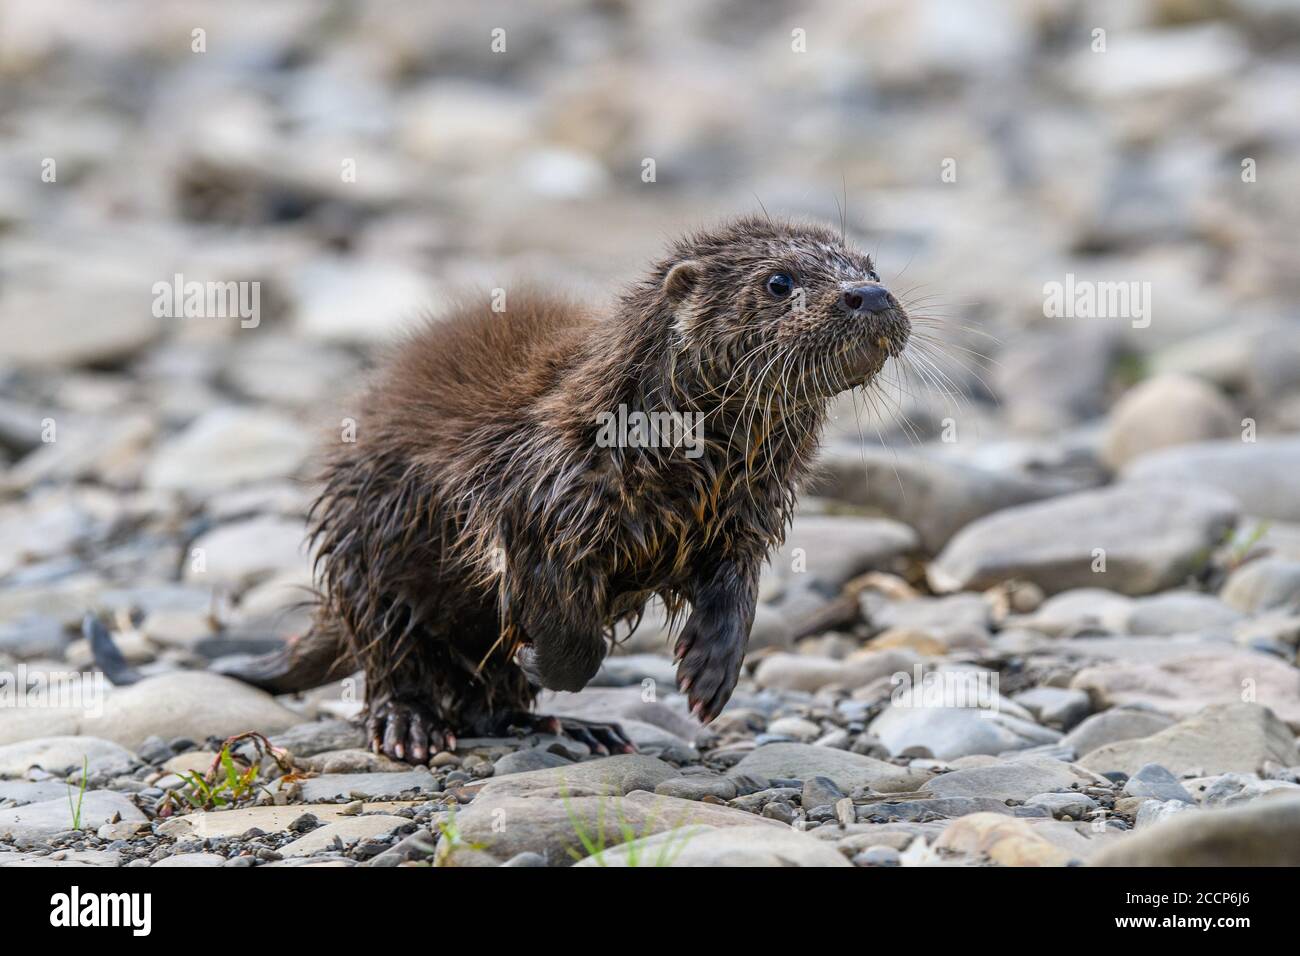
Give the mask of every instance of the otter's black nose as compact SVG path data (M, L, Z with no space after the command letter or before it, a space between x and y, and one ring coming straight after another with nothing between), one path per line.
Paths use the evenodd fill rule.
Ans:
M895 306L895 301L890 293L882 286L873 284L860 286L846 291L841 295L840 302L842 308L851 314L864 316L871 313L885 311Z

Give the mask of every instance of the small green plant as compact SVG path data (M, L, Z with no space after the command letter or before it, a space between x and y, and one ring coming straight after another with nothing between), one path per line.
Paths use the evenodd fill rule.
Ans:
M1230 531L1228 545L1229 549L1225 559L1226 570L1230 572L1238 568L1243 564L1254 547L1263 539L1270 527L1270 522L1264 521L1255 524L1251 530L1242 536Z
M604 852L607 847L606 820L606 796L600 796L597 809L596 834L589 833L584 820L577 815L570 801L567 788L561 787L562 796L570 823L585 853L573 847L568 848L569 855L576 861L591 856L599 866L605 866ZM624 813L620 797L612 797L617 817L617 828L621 839L616 843L626 848L628 867L647 865L642 854L650 837L659 835L649 833L656 819L653 804L643 826L643 832L639 834ZM660 867L670 866L683 850L694 831L683 824L685 814L683 810L683 815L666 831L668 835L659 846L659 851L649 865Z
M267 789L259 779L263 757L271 756L285 776L293 777L293 769L284 752L273 746L261 733L249 732L233 736L225 741L206 774L202 776L193 771L177 771L187 785L179 790L169 790L160 813L165 816L183 802L193 809L203 810L236 805ZM246 768L239 768L232 753L236 745L245 740L253 742L255 755Z
M1247 531L1240 526L1227 529L1216 544L1204 547L1192 555L1188 562L1189 576L1205 584L1217 575L1229 574L1252 558L1251 552L1266 534L1270 526L1268 522L1258 522Z
M452 853L459 849L484 850L487 844L465 840L456 822L456 811L454 805L450 811L447 819L437 821L436 825L440 834L440 842L444 842L448 848L443 853Z
M73 805L71 790L68 793L68 797L72 819L72 829L81 830L82 806L87 785L88 777L88 759L83 753L83 771L78 791L77 800Z
M227 750L223 749L220 759L226 774L224 779L211 783L194 771L178 771L178 775L189 785L189 789L181 794L194 808L201 809L237 804L256 789L257 765L251 765L241 772L237 771Z
M1129 351L1120 355L1115 362L1112 373L1113 378L1116 384L1125 389L1131 388L1149 376L1151 372L1149 364L1143 356Z
M660 843L658 851L650 865L656 867L670 867L685 848L690 839L697 831L695 827L676 825L663 833L667 835ZM645 865L640 857L650 837L637 837L624 840L627 851L627 861L629 868ZM605 865L604 860L598 856L597 861L598 865Z

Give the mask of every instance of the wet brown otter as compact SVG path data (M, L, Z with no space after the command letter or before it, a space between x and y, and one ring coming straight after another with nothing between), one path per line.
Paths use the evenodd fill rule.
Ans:
M734 689L752 622L761 564L782 539L832 396L870 380L909 340L910 319L881 284L870 259L824 227L747 217L680 240L605 316L550 295L517 293L501 315L483 305L430 324L399 347L369 392L355 442L334 450L310 522L317 550L320 601L312 631L279 656L235 673L278 692L320 684L335 667L365 669L369 733L375 750L419 763L459 735L492 733L540 718L528 715L539 687L577 691L598 671L618 622L636 619L650 597L659 596L675 616L691 610L676 642L679 684L696 715L707 722L720 712ZM687 441L601 441L601 423L620 411L680 415ZM614 727L564 727L599 750L631 748Z

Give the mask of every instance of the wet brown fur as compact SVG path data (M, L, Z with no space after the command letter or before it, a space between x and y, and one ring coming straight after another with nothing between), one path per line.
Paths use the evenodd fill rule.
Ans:
M661 598L675 616L692 609L678 646L682 679L701 717L715 716L733 689L751 623L761 564L785 534L800 483L811 465L830 397L869 378L907 342L908 321L900 306L867 322L836 311L840 293L850 284L874 281L871 261L824 227L746 218L680 240L605 314L548 293L515 291L500 314L484 303L429 323L394 350L367 393L355 441L332 451L311 520L321 598L314 627L296 656L320 661L331 656L365 671L371 716L392 700L420 708L436 727L459 735L498 732L503 719L530 708L538 691L515 659L522 652L534 680L555 688L579 689L595 674L619 621L636 618L652 595ZM669 409L703 415L705 452L694 459L683 448L598 447L598 415L620 407L646 411ZM804 292L802 312L788 299L776 301L763 284L774 271L788 272Z

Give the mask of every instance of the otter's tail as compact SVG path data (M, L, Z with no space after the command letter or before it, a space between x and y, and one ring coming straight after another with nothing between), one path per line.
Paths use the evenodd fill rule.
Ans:
M83 621L83 635L90 645L95 663L112 685L119 686L134 684L144 676L127 662L105 625L93 614L87 613Z
M314 627L304 633L291 638L281 650L262 655L230 659L218 663L211 670L240 680L275 694L299 692L321 686L348 673L346 643L331 630Z
M264 655L233 657L216 663L210 670L239 680L274 694L290 693L308 690L325 684L346 672L347 656L345 642L331 631L313 628L306 633L290 639L282 649ZM88 613L83 624L83 632L90 643L96 664L114 685L133 684L143 676L127 663L104 624Z

